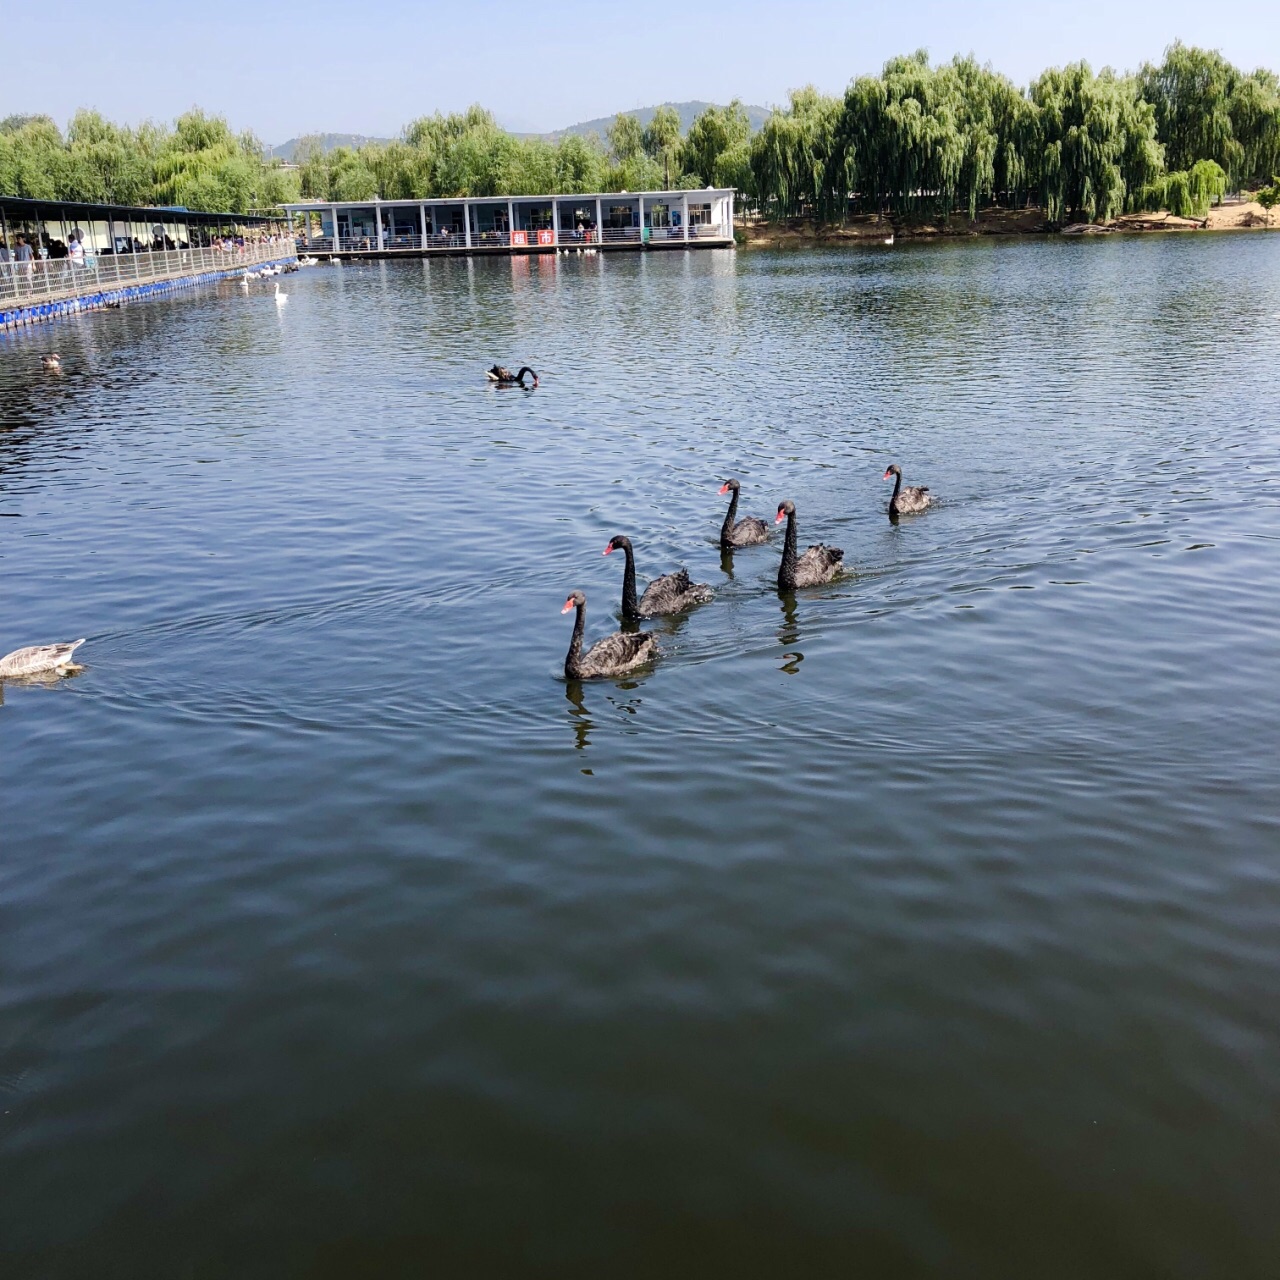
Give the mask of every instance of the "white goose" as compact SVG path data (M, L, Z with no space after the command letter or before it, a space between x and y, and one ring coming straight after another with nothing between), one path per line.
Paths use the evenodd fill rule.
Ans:
M20 677L63 671L72 664L74 651L85 642L83 638L73 642L24 647L0 658L0 679Z

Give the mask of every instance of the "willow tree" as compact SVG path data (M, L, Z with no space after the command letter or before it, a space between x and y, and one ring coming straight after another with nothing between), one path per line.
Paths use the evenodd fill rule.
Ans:
M1096 77L1084 61L1046 72L1031 86L1030 97L1037 110L1040 148L1038 159L1041 202L1051 222L1067 217L1102 221L1118 214L1159 175L1162 159L1152 107L1138 96L1137 84L1106 69Z
M682 131L679 113L674 107L664 105L657 108L648 125L644 127L642 137L644 152L663 166L663 189L671 187L671 173L679 158Z
M743 176L742 168L744 160L749 163L751 129L746 112L739 100L735 99L727 107L709 106L694 119L684 141L682 159L686 171L697 179L697 185L738 185Z
M1177 41L1166 50L1164 60L1158 67L1146 63L1138 74L1139 91L1154 110L1159 136L1164 146L1167 164L1172 171L1187 170L1199 159L1215 160L1228 174L1238 173L1243 159L1243 149L1235 136L1231 113L1231 101L1240 75L1219 52L1190 47Z
M844 216L847 201L848 177L844 143L839 131L842 107L841 100L824 96L811 86L791 93L789 109L773 111L752 143L750 165L754 190L763 210L775 216L786 217L810 213L822 221Z
M35 199L54 199L71 198L75 184L71 170L70 159L61 132L49 116L10 117L6 128L0 129L0 192Z

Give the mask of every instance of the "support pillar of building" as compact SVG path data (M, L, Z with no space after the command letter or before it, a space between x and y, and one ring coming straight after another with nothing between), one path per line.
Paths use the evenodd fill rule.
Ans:
M333 245L334 252L340 249L340 239L339 234L338 211L336 205L331 205L330 209L332 221Z
M558 246L560 238L560 212L558 199L552 197L552 222L553 244Z
M602 205L601 199L598 196L595 202L596 214L596 223L595 238L598 244L603 242L603 228Z
M644 214L645 210L644 201L644 195L639 195L639 242L643 245L645 241L644 232Z
M383 251L385 247L382 214L382 207L380 202L375 202L375 217L377 225L377 245L379 252Z
M512 245L512 234L515 230L514 219L514 203L509 200L507 204L508 222L508 245Z
M469 202L464 201L463 207L464 219L464 241L466 248L470 249L472 246L472 222L471 217L472 207Z
M420 204L419 209L419 221L421 248L425 250L427 246L426 211L426 204Z

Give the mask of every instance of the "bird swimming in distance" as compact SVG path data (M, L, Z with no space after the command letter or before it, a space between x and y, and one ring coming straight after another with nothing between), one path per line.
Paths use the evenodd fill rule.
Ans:
M788 500L779 504L775 523L787 522L784 548L777 581L779 591L788 592L797 588L823 584L834 578L843 568L843 549L817 544L808 547L802 556L797 557L797 535L794 503Z
M763 544L769 540L769 528L762 519L748 516L735 522L740 493L740 482L736 479L727 479L719 490L720 495L732 491L732 497L720 533L720 546L725 549Z
M634 554L630 539L620 534L611 539L602 554L608 555L615 550L624 550L625 562L621 612L628 618L645 618L675 614L691 607L711 600L715 594L708 585L692 583L685 568L660 576L649 583L643 595L637 602Z
M43 370L56 372L61 370L62 364L60 355L57 353L49 353L41 356L41 362Z
M882 479L887 480L892 476L896 476L895 487L887 508L890 514L916 514L924 511L933 503L927 486L914 486L903 488L901 467L892 463L886 470Z
M564 668L566 679L577 680L620 675L640 667L658 655L657 637L651 632L615 632L597 642L584 654L582 650L586 597L579 589L569 594L561 613L576 609L575 625Z
M85 642L83 638L72 642L24 647L0 658L0 679L16 678L63 671L72 665L74 651Z
M500 386L520 385L524 389L533 389L539 386L539 378L536 372L528 366L524 366L515 374L505 367L496 364L485 372L488 380ZM525 387L525 374L532 375L532 387Z

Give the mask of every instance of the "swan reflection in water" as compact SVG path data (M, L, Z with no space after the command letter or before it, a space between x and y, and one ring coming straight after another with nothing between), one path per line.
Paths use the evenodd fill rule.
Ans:
M797 601L794 592L786 592L779 595L783 619L778 631L779 642L789 651L781 654L785 660L780 670L789 675L797 674L804 657L803 653L795 649L800 640L800 629L797 617Z
M576 680L567 680L565 684L565 696L570 705L568 715L574 734L574 749L581 752L589 747L591 733L599 726L586 703L584 682ZM643 700L638 697L622 697L611 694L603 694L616 711L626 716L636 716ZM628 692L639 688L639 682L633 680L617 681L614 687L621 692ZM584 773L591 774L591 769L582 769ZM631 728L625 732L635 732Z

